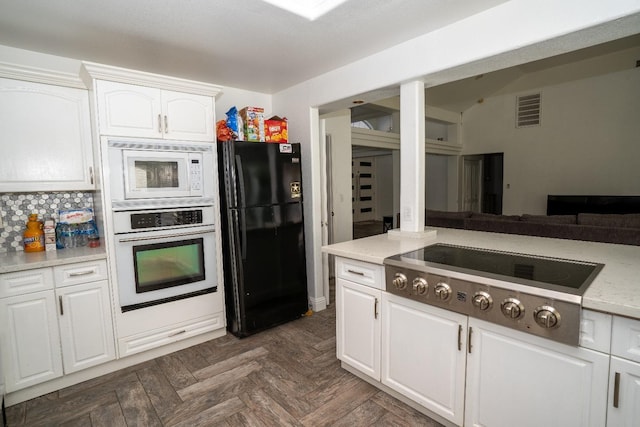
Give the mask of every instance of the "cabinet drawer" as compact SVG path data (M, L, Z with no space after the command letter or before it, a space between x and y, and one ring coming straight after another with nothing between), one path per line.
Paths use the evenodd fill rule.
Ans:
M107 265L105 260L97 260L99 261L77 263L53 267L56 287L62 287L77 284L90 282L107 279Z
M611 349L611 354L617 356L637 362L640 362L640 320L633 319L617 316L613 316L612 340Z
M384 289L384 266L355 260L343 258L336 258L336 276L353 282L378 289Z
M579 346L608 354L610 353L611 339L611 335L612 315L604 313L583 309L581 314L580 331L580 339Z
M0 298L5 297L19 295L33 292L51 289L53 288L53 274L51 268L40 268L16 272L7 273L0 275Z
M223 319L223 313L219 313L214 315L187 322L169 327L127 337L120 338L118 341L119 352L120 358L165 345L198 335L219 329L224 326Z

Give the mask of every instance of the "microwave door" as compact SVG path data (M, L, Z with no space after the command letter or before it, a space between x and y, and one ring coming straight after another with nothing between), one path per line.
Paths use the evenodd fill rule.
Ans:
M134 151L123 151L123 163L126 169L124 174L125 182L125 199L160 197L185 197L190 195L189 172L190 167L189 157L182 153Z

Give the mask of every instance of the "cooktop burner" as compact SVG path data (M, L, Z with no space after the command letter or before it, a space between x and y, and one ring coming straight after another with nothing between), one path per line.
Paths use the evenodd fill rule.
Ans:
M582 295L588 286L604 265L572 260L536 256L443 244L435 244L418 250L392 257L412 263L421 262L430 265L493 278L562 291L574 294Z

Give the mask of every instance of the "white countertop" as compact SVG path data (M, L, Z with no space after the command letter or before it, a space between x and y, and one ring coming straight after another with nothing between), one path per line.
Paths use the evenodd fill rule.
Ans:
M69 264L79 262L92 261L106 258L105 248L101 246L97 248L90 248L86 247L49 251L26 253L23 251L6 253L0 255L0 274L26 270L30 269Z
M584 308L640 319L640 246L623 245L505 234L442 228L431 228L437 233L420 238L389 234L384 234L325 246L321 249L326 253L378 264L382 264L385 257L415 250L434 243L443 243L553 257L601 263L605 265L584 294L582 304Z

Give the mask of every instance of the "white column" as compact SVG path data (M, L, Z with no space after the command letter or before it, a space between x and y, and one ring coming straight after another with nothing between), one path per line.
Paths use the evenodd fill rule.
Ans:
M425 200L425 90L424 83L420 81L412 81L401 85L400 96L400 147L400 181L401 185L400 198L400 228L402 232L424 232Z

